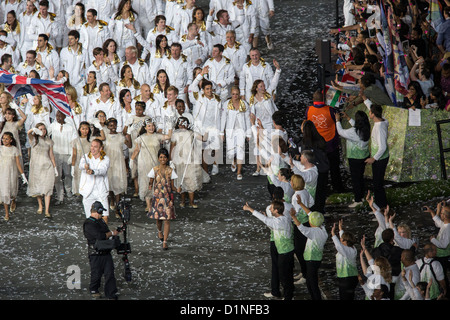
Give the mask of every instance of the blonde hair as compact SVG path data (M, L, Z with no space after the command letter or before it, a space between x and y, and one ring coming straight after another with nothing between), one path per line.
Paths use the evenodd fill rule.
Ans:
M387 258L381 256L376 258L375 257L374 264L379 267L380 271L380 274L388 284L392 282L392 271L391 266Z
M402 229L404 229L407 234L407 238L411 238L411 230L409 226L403 223L402 223L397 226L397 230Z
M76 90L73 86L70 85L65 88L66 94L67 95L71 97L71 100L75 102L78 98L78 94Z
M305 182L302 176L295 174L291 177L292 188L296 191L303 190L305 187Z

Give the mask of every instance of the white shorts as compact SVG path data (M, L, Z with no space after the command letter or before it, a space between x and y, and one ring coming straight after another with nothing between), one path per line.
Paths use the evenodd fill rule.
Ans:
M109 210L108 197L101 198L101 199L93 197L86 197L88 198L83 198L82 204L83 203L86 218L89 218L91 214L91 210L92 204L96 201L100 201L105 209L106 209L103 213L102 215L105 216L109 216Z

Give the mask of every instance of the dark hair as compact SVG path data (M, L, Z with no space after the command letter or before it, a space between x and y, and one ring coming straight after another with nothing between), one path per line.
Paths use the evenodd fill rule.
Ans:
M106 122L107 127L110 123L115 123L117 124L118 122L116 118L110 117L112 118L108 118Z
M68 34L68 36L72 36L76 38L76 39L80 39L80 33L76 30L70 30Z
M342 237L343 240L346 241L348 246L351 247L356 243L356 239L354 235L352 233L348 232L343 232Z
M272 115L272 119L275 124L278 125L282 126L284 122L284 116L283 112L279 111L275 111Z
M105 42L103 44L102 48L105 53L109 52L108 51L107 47L108 47L111 42L115 42L114 43L116 47L116 52L117 50L117 42L113 39L112 38L105 40Z
M131 66L127 64L126 64L121 68L120 73L120 78L123 79L125 74L125 72L128 68L129 69L132 71L133 77L134 79L134 76Z
M218 43L214 45L213 48L218 48L220 52L223 52L224 50L224 46L222 44Z
M46 41L49 41L49 38L47 34L41 33L43 34L39 34L38 37L38 38L42 38Z
M325 150L326 148L326 143L325 139L321 136L317 130L317 129L314 124L311 120L306 120L303 124L303 131L302 146L303 144L302 150L303 148L310 149L320 149Z
M86 11L90 13L95 17L98 15L97 10L93 9L95 8L91 8Z
M12 59L12 55L7 53L6 53L2 55L1 58L1 63L2 65L8 61L10 59Z
M166 71L163 69L159 69L156 75L156 84L158 87L160 91L164 91L164 94L168 88L170 87L170 83L169 78ZM166 74L166 78L165 88L162 88L161 85L158 80L158 76L162 73Z
M197 7L193 9L192 14L192 21L195 21L195 16L197 11L201 11L203 14L203 19L207 18L206 17L204 10L200 7Z
M416 101L421 98L425 96L419 82L417 81L411 81L408 86L408 88L409 90L412 86L415 89L416 93L415 99Z
M83 122L80 122L79 127L77 131L78 131L78 134L81 138L81 133L80 129L82 125L87 125L89 129L86 139L89 143L90 142L90 138L92 133L91 127L89 122L85 121L81 121Z
M159 149L158 153L158 157L159 159L160 155L165 155L168 159L169 157L169 153L167 149L166 148L163 148Z
M274 188L272 192L272 199L275 200L283 200L284 196L284 191L282 187L278 186L274 187Z
M292 170L291 172L290 168L280 168L279 171L280 175L285 177L287 180L291 180L290 179L292 175Z
M431 95L435 96L435 102L437 103L438 107L440 110L444 110L446 105L446 98L443 93L442 90L439 86L435 86L431 88L430 93Z
M4 132L2 136L3 138L3 135L8 135L11 139L11 145L13 146L17 146L16 140L15 139L12 133L7 131L8 132ZM1 145L3 145L3 141L1 141Z
M173 42L171 45L171 49L173 47L177 47L181 49L182 49L182 48L181 44L177 42Z
M5 114L8 113L9 113L13 114L13 118L12 121L14 122L18 121L18 119L17 112L13 109L10 107L9 107L5 110ZM6 122L6 119L5 120Z
M371 73L365 73L361 78L360 80L362 85L366 88L367 88L371 85L375 84L376 82L375 76Z
M14 19L14 21L11 25L11 30L15 30L18 24L17 15L15 11L13 10L12 10L7 13L8 14L9 14L13 15ZM7 23L5 20L5 24Z
M274 199L272 202L273 210L277 210L278 214L282 215L284 211L284 204L282 200L280 199Z
M382 238L383 242L388 243L389 243L393 240L395 235L393 230L389 228L386 228L382 233Z
M135 106L135 108L139 106L140 107L144 109L145 112L146 106L145 102L141 101L136 101Z
M370 108L370 113L371 111L373 115L378 118L382 118L382 113L383 111L381 106L377 104L372 104Z
M159 34L156 38L155 42L156 46L156 51L160 52L160 54L163 54L163 52L161 52L161 50L160 45L163 39L165 38L167 42L168 45L168 40L166 36L163 34ZM168 51L168 46L166 46L165 51Z
M355 113L355 123L354 127L356 132L360 138L360 139L364 141L368 141L370 138L371 133L371 129L370 122L366 113L360 110Z
M125 0L121 0L117 8L117 10L115 14L114 15L114 19L118 17L121 13L125 5L128 1L130 1L130 10L133 14L137 15L137 12L132 8L131 3L132 3L131 0Z
M122 89L119 94L119 101L122 108L126 107L125 106L124 98L126 94L130 92L130 93L132 92L128 89Z

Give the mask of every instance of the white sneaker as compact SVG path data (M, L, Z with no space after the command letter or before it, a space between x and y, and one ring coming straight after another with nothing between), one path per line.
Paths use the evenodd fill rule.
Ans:
M214 165L212 166L211 175L216 175L220 172L219 171L218 165Z
M355 208L363 204L362 202L355 202L355 201L347 207L351 208Z
M293 283L296 285L301 285L306 283L306 279L303 277L301 277Z
M202 182L206 184L210 182L211 180L211 179L208 173L206 173L202 168L203 173L202 171L202 180L203 180Z
M231 166L231 171L234 172L236 171L237 167L235 163L234 162Z
M255 177L260 175L260 171L256 171L251 175L255 176Z
M242 180L243 178L242 174L238 174L237 176L237 180Z
M277 299L275 300L280 300L283 298L281 297L277 297L272 295L271 292L266 292L268 293L264 293L264 295L266 298Z

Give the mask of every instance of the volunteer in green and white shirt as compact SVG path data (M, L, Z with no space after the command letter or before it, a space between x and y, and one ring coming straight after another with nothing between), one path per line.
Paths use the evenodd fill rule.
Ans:
M343 113L343 116L347 118L351 126L349 129L343 129L340 121L341 117L338 112L336 115L336 127L339 135L346 140L346 150L352 182L354 197L354 202L348 207L353 208L362 204L365 192L364 178L365 164L365 160L370 156L369 148L370 132L371 128L369 120L365 112L361 111L357 111L355 114L355 119L351 119L347 114Z

